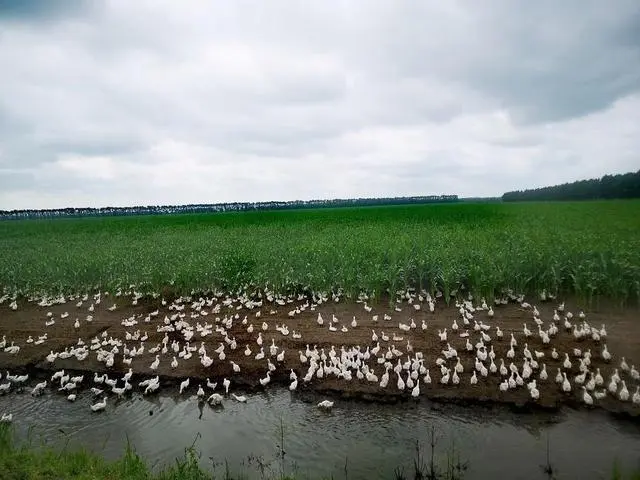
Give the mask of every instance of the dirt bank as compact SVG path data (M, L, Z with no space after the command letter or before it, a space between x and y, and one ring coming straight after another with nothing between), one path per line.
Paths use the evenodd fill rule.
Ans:
M134 307L131 298L105 296L99 306L95 304L91 322L86 321L90 299L77 308L75 299L61 305L41 307L33 303L19 302L17 310L12 310L6 302L0 305L0 335L21 348L15 355L0 351L0 372L32 372L32 376L43 376L43 371L64 369L91 372L109 372L110 376L125 373L129 368L118 353L113 367L108 369L97 360L94 351L81 363L73 357L49 363L45 359L50 351L59 352L76 345L80 337L86 344L106 330L107 336L123 340L129 347L140 346L140 341L125 341L125 332L146 332L145 353L131 360L135 381L159 374L163 380L161 390L174 387L176 381L191 377L190 390L196 391L200 378L221 382L224 377L232 380L231 391L261 388L258 380L266 375L268 357L277 367L271 382L289 385L289 371L294 368L299 378L298 395L311 391L323 392L335 396L376 401L396 401L410 397L410 388L400 392L396 387L397 377L391 370L389 385L384 389L376 383L354 378L350 382L334 376L314 379L307 383L301 381L309 366L300 363L299 352L315 345L327 353L334 346L339 355L340 347L360 346L362 350L377 345L372 340L372 328L381 338L382 334L401 336L403 340L380 341L382 356L392 344L403 352L402 361L407 359L407 339L415 352L422 352L432 380L430 385L425 385L420 374L420 398L457 402L500 402L529 407L555 408L564 404L582 405L582 388L573 382L579 364L572 352L574 348L591 349L591 371L599 367L606 383L596 390L606 389L613 368L618 368L623 355L629 364L640 368L640 322L637 309L625 311L618 309L585 310L587 322L593 326L605 325L609 335L598 343L590 339L578 341L559 324L560 332L545 346L536 333L526 339L523 333L523 324L537 333L531 310L514 303L494 308L495 316L489 317L486 311L475 311L469 326L463 326L460 313L454 305L446 306L440 299L431 313L425 301L419 310L406 303L398 304L399 312L385 304L375 304L368 313L362 303L329 301L291 317L288 313L307 300L297 300L282 306L273 303L249 310L237 302L221 306L219 314L210 313L215 305L203 307L196 318L190 303L184 303L184 319L193 325L197 323L217 325L216 317L239 314L227 333L237 341L237 350L225 347L226 360L220 361L214 351L223 341L223 336L215 331L204 338L194 334L191 344L199 347L204 342L208 355L215 360L207 369L201 364L197 352L188 360L180 359L177 368L170 367L173 351L161 356L156 372L149 368L155 357L147 351L161 342L165 334L156 331L166 317L177 313L156 299L141 300ZM476 354L465 350L466 339L458 335L465 329L469 330L471 343L475 344L481 335L473 330L474 319L489 324L497 365L503 357L508 368L511 361L506 356L512 331L518 342L514 363L522 370L524 344L546 354L538 362L546 364L549 380L537 380L540 398L533 403L525 386L502 393L498 387L502 378L498 372L485 378L478 375L478 385L469 384ZM448 327L448 341L458 352L464 368L458 385L440 383L441 374L435 363L446 343L440 341L437 331ZM596 406L613 412L640 415L640 406L607 395L604 399L594 401ZM554 380L558 368L566 371L573 388L567 395ZM546 328L552 320L555 302L536 305ZM273 338L278 347L286 351L283 363L268 354ZM256 361L254 356L260 349L256 342L257 332L263 332L265 359ZM640 383L620 370L631 397ZM607 364L601 357L602 343L606 344L614 359ZM400 331L399 322L409 324L412 318L418 327L409 331ZM578 321L579 306L567 303L565 311L574 311L573 323ZM131 316L137 319L138 325L125 328L120 321ZM373 358L368 363L380 378L384 370ZM35 340L46 332L47 338L43 344L26 343L30 335ZM338 318L337 331L329 331L328 324L333 314ZM291 333L287 337L275 330L276 325L287 325ZM572 369L562 367L565 351L571 355ZM176 340L184 342L179 332L171 332L170 341ZM49 311L56 323L50 326L44 326ZM501 340L495 336L495 326L503 330L505 336ZM241 373L233 373L231 359L241 367ZM451 331L454 318L461 327L457 333ZM550 354L554 346L561 355L557 361ZM319 312L325 319L323 327L315 321ZM156 310L160 312L145 322L148 314ZM251 356L244 355L246 344L251 348ZM358 325L353 329L350 324L355 315ZM301 333L301 339L293 339L293 331ZM420 329L423 320L428 324L427 330ZM254 326L253 334L246 331L249 324ZM262 322L268 323L268 330L262 331ZM115 303L119 306L113 311L107 309ZM74 327L76 317L80 323L79 329ZM247 326L240 321L247 315ZM384 314L390 315L392 320L384 320ZM344 324L348 332L339 330ZM60 318L67 311L68 317Z

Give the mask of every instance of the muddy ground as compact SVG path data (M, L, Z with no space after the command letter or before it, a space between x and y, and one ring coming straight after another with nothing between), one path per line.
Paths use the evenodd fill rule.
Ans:
M463 327L458 309L439 300L432 314L425 303L418 312L408 303L399 304L400 313L386 303L374 304L372 312L366 312L362 303L352 301L326 302L312 311L307 310L292 318L286 313L304 302L298 301L282 306L271 304L251 310L237 308L238 303L222 308L219 314L192 319L189 304L185 307L186 319L193 325L197 322L215 324L215 317L239 314L241 319L246 315L255 328L251 335L237 319L229 333L239 343L235 352L225 347L226 361L219 361L213 350L223 341L221 334L215 333L202 339L196 333L191 344L199 346L202 340L214 362L210 368L202 367L196 351L190 360L180 359L178 368L170 368L173 351L161 356L160 367L154 372L149 367L155 357L147 351L161 341L164 335L155 331L165 317L173 313L157 299L140 300L138 305L132 305L131 298L107 296L95 308L91 324L85 321L90 301L76 308L76 300L44 308L22 300L14 312L6 302L0 305L0 334L22 348L16 356L0 351L0 372L30 373L33 380L49 376L52 370L63 369L88 372L109 372L110 376L126 372L129 366L122 363L122 355L117 355L115 365L109 369L97 361L94 351L82 364L74 358L49 363L44 359L51 350L58 352L75 345L80 337L88 344L92 338L106 330L109 336L125 340L125 331L139 330L148 334L145 353L131 361L135 382L159 374L162 379L161 392L175 389L176 382L190 376L193 394L202 378L220 382L225 377L232 379L231 391L248 391L261 387L259 381L267 372L267 359L256 361L253 356L260 350L255 340L259 331L263 333L266 357L273 337L277 346L286 348L285 362L278 363L271 382L289 386L289 369L294 369L299 376L298 396L313 391L337 397L391 402L410 398L410 389L400 392L396 387L397 376L391 371L389 386L383 390L377 384L354 378L349 382L333 377L313 380L306 384L301 380L308 368L299 362L299 352L316 345L328 352L333 344L338 351L341 346L373 347L372 328L380 337L382 333L404 337L402 341L380 341L383 353L392 344L405 353L408 339L416 352L423 352L433 381L429 386L420 381L421 398L439 401L464 402L501 402L524 408L557 408L563 405L582 406L582 389L574 385L571 393L565 394L553 380L566 352L571 352L574 347L592 351L592 371L599 366L607 384L614 367L618 367L622 356L640 369L640 313L636 307L625 310L618 308L585 309L586 321L593 326L605 325L609 335L599 344L590 339L577 341L560 326L560 333L545 346L536 334L525 340L523 332L523 323L537 333L531 311L516 303L494 307L495 315L490 319L485 311L477 311L474 318L492 326L490 333L498 367L501 357L509 365L506 353L512 331L518 342L515 365L522 368L522 347L527 342L530 350L544 351L546 355L539 363L546 363L549 379L545 382L538 380L540 399L533 403L525 386L501 394L497 388L502 379L498 373L480 379L474 387L468 382L474 367L474 354L464 350L466 340L457 334L468 328L474 345L480 337L472 325ZM446 326L449 330L449 343L458 351L465 369L459 385L441 385L439 368L434 364L443 347L436 332ZM596 407L640 418L640 406L608 396L604 400L595 400ZM536 304L546 328L551 321L556 302ZM333 313L349 329L347 333L329 331L327 325ZM284 324L303 335L301 339L285 336L275 330L276 325ZM607 344L614 360L605 364L600 354L603 342ZM120 320L134 315L140 316L137 326L124 328ZM46 331L49 336L41 346L25 342L30 335L35 339ZM639 383L620 371L632 396ZM408 332L399 330L398 322L409 323L412 318L419 327ZM566 311L572 311L576 322L580 306L567 302ZM373 359L368 362L380 378L384 370ZM145 324L143 317L158 308L161 312ZM578 361L570 355L573 363L570 381L578 372ZM46 327L47 312L52 312L56 324ZM240 365L241 373L233 374L230 359ZM554 361L549 354L554 346L562 356ZM461 326L455 335L450 329L454 318ZM321 327L316 322L318 311L324 316L325 324ZM495 325L505 332L502 340L495 336ZM250 358L243 354L247 343L252 351ZM359 325L354 329L349 325L354 315ZM184 342L177 331L169 337ZM81 321L80 329L73 328L76 317ZM263 321L269 323L267 332L260 329ZM425 332L420 327L423 319L429 325ZM382 319L385 312L392 316L391 321ZM113 312L107 309L115 302L118 306ZM64 311L70 313L66 319L59 318ZM128 341L129 348L141 342ZM372 320L374 314L380 315L377 323ZM262 314L259 319L254 316L259 309ZM271 309L278 311L275 315L268 314Z

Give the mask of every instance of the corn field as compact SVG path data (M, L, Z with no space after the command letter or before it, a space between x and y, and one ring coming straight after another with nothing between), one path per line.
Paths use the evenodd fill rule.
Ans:
M326 291L339 289L352 296L363 291L379 296L410 287L448 294L467 291L490 298L507 289L522 293L549 293L578 296L589 300L603 296L625 304L638 302L640 295L640 201L623 201L547 203L469 203L260 212L6 221L0 222L0 288L15 294L55 294L134 286L144 293L159 292L168 286L178 292L204 291L216 288L231 291L253 287L267 287L276 291L309 290Z

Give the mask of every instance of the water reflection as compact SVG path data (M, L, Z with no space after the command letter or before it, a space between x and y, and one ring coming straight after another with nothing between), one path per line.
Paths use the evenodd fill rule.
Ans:
M604 413L566 410L561 413L517 412L495 407L465 407L425 402L381 405L337 401L333 412L324 412L284 390L273 389L267 392L249 396L247 404L226 400L224 406L214 409L193 397L188 400L162 396L117 400L109 398L106 412L95 414L88 409L93 400L85 393L73 404L56 395L33 398L27 394L9 395L0 399L0 412L11 411L19 431L25 433L33 425L35 435L53 442L66 442L87 446L109 458L121 456L127 438L150 463L160 465L171 462L196 440L204 465L228 461L233 471L246 473L251 478L259 478L260 465L271 464L273 474L280 471L279 448L283 428L286 469L311 478L323 476L345 477L345 464L349 478L389 478L397 466L411 468L418 440L423 454L427 453L431 429L435 429L437 441L436 454L443 454L451 447L470 463L466 478L545 478L539 465L546 464L548 440L550 459L561 478L593 478L610 473L614 457L626 469L637 467L640 453L640 422L617 420Z

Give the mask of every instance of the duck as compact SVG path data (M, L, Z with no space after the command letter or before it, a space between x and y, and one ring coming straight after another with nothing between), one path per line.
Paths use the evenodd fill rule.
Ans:
M500 367L499 369L500 375L505 376L508 374L508 371L504 361L505 360L501 358L500 361Z
M640 404L640 386L637 386L634 394L632 397L632 403L635 404Z
M233 399L241 403L246 403L247 401L247 397L243 395L237 395L233 393L232 392L231 396Z
M489 371L492 373L496 373L497 371L497 366L494 361L495 360L491 359L490 368L489 366Z
M584 386L582 387L583 391L583 394L582 399L583 397L583 402L588 405L593 405L593 399L589 393L588 392L586 386Z
M158 368L160 360L159 359L159 355L155 355L155 359L152 363L149 368L154 371Z
M90 409L94 412L103 411L106 407L107 401L107 397L105 396L102 401L97 403L90 406Z
M612 374L611 379L617 383L618 383L622 380L621 379L619 375L618 369L614 369L614 373Z
M398 375L397 386L398 390L403 391L405 388L405 383L400 374L399 372Z
M420 394L419 382L419 378L416 382L416 384L413 388L411 394L413 398L417 398Z
M543 363L542 368L539 374L539 379L543 381L547 380L548 376L546 369L546 364L544 364Z
M188 377L187 379L181 382L179 389L179 393L182 394L184 390L188 388L190 381Z
M540 395L540 393L536 385L535 380L533 380L532 385L528 385L531 398L534 400L538 400Z
M32 396L36 396L42 394L44 389L47 385L47 381L46 380L44 381L39 383L32 389L31 394Z
M595 391L594 394L595 399L599 400L605 398L607 394L606 390L603 389L602 391Z
M317 405L318 408L328 410L332 409L334 405L334 401L324 400L320 402Z
M623 356L620 363L620 369L623 371L629 371L629 367L624 356Z
M618 396L621 401L628 401L630 396L626 384L624 380L621 381L622 387L620 391Z

